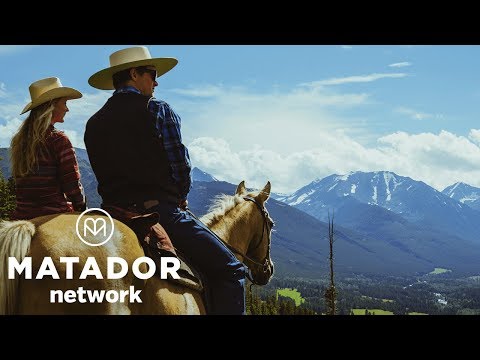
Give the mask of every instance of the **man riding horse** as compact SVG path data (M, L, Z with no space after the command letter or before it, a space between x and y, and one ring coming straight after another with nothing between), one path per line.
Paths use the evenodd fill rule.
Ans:
M102 208L119 209L137 214L159 213L159 222L150 237L150 246L171 250L168 232L174 245L205 277L207 312L211 314L245 314L245 267L214 233L200 221L187 212L187 198L191 185L189 153L181 138L181 119L166 102L153 97L154 88L158 85L156 79L176 66L178 61L173 58L152 58L147 47L132 47L117 51L110 56L110 66L89 77L89 84L95 88L105 90L115 90L104 106L87 121L84 139L91 165L99 184L98 191L103 201Z

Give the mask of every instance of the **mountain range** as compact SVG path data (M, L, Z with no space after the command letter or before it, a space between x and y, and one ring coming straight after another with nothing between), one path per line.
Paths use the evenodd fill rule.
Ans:
M480 189L458 185L450 191L450 187L440 192L421 182L386 171L370 173L355 172L344 176L334 175L314 181L291 195L272 194L266 205L276 224L272 236L272 256L277 274L313 278L325 276L328 270L328 215L333 216L335 229L335 268L338 273L407 275L428 273L437 267L449 268L459 274L480 274L480 242L476 234L480 234L480 212L470 206L475 202L459 201ZM189 206L198 217L205 214L213 198L220 193L233 194L237 185L219 181L209 174L195 167L192 171L193 184L189 197ZM84 149L75 148L89 207L99 207L101 200L96 190L97 183ZM1 160L0 168L6 178L11 175L6 160ZM7 159L7 148L0 150L0 158ZM270 179L274 188L276 180Z
M445 194L434 189L421 181L416 181L408 177L404 177L388 171L370 172L362 172L358 171L345 175L332 175L315 181L303 187L290 196L278 199L311 215L325 222L329 212L336 211L338 222L343 224L346 220L352 221L354 216L359 215L359 207L364 213L363 218L373 211L379 216L384 213L383 218L392 217L387 211L396 214L413 225L417 225L424 230L438 231L480 243L480 212L467 205Z

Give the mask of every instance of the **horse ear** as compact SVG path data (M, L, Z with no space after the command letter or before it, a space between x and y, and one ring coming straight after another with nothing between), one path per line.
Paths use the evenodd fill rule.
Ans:
M245 185L245 181L242 181L237 187L235 195L236 194L240 195L247 192Z
M269 198L271 189L271 183L268 181L264 188L262 189L256 197L256 199L260 201L262 204Z

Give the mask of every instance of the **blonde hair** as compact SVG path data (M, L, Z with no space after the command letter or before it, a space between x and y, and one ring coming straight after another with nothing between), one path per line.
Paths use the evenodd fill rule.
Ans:
M33 173L37 164L39 153L45 150L45 146L46 134L50 126L52 117L52 113L57 99L33 108L30 113L11 140L11 153L12 173L15 178L22 177Z

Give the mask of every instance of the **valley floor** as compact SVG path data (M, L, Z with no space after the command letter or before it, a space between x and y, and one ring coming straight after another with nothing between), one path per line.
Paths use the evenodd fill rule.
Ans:
M418 277L369 276L359 275L338 276L335 282L337 293L336 314L341 315L447 315L480 315L480 277L455 278L450 272L439 274L430 274ZM253 286L253 294L249 293L250 299L254 296L269 304L269 310L265 310L264 314L325 314L327 310L325 304L324 294L328 284L326 279L314 279L279 277L274 277L269 284L263 287ZM283 302L283 313L278 310ZM262 313L257 309L257 313Z

